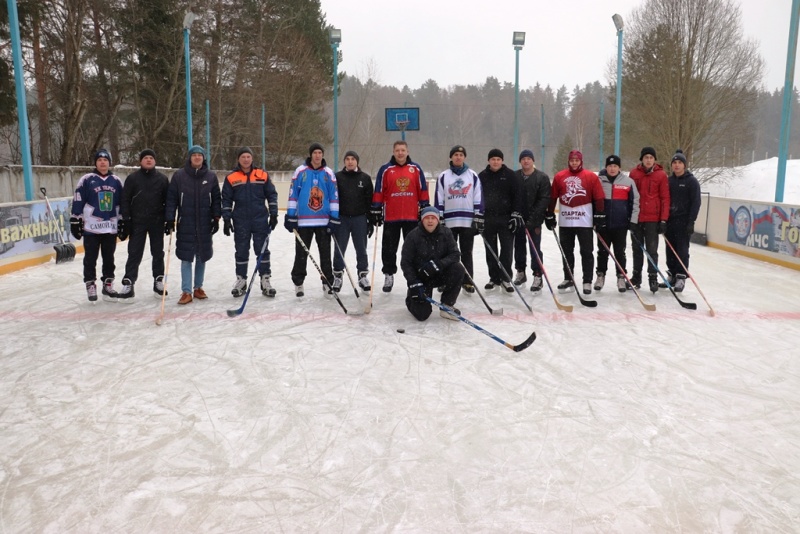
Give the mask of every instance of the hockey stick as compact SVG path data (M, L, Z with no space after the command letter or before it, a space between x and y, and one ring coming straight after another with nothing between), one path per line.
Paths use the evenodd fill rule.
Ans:
M372 262L371 288L370 293L369 306L370 312L372 308L373 297L375 290L375 284L376 262L378 246L378 237L380 226L375 226L374 244L374 248Z
M365 311L355 312L349 312L339 297L337 292L333 291L330 283L306 245L302 240L296 228L293 232L297 241L299 242L306 253L308 258L310 259L317 270L333 296L344 312L345 314L352 315L363 315Z
M491 254L497 262L502 272L529 311L532 312L532 308L527 302L524 298L519 289L513 282L513 280L505 268L500 261L497 255L494 251L489 245L486 241L482 234L481 235L486 249L490 251Z
M343 264L349 280L354 290L357 299L359 303L362 303L361 297L352 276L346 263L344 258L344 254L335 236L331 234L332 238L339 253L342 259ZM364 308L364 313L369 314L371 311L371 307L368 306Z
M715 316L715 312L708 301L694 278L688 270L673 246L669 240L668 240L665 235L664 240L672 251L687 275L692 281L703 299L706 303L709 308L709 313L711 316Z
M558 309L567 312L573 312L573 305L564 305L558 300L553 290L545 269L531 235L527 227L526 226L525 231L532 250L553 298Z
M241 315L243 312L249 297L250 292L253 286L263 256L267 248L267 244L269 239L269 234L266 236L260 252L256 261L256 265L253 273L251 276L242 304L238 309L230 309L226 312L229 317L235 317Z
M49 214L55 224L58 236L58 243L53 247L56 254L56 263L68 262L74 260L76 253L75 246L71 243L66 243L63 238L59 222L56 218L47 196L46 188L41 187L40 190L44 197L46 202Z
M612 252L608 245L599 232L596 232L599 241L606 250L611 258L612 258L628 284L644 308L648 311L656 311L656 305L647 303L643 299L640 294L632 283L619 262Z
M477 293L491 315L503 315L503 310L504 309L500 308L496 310L490 307L488 303L475 283L473 279L469 274L464 266L465 274L475 289L476 293ZM463 268L463 263L461 263L461 264Z
M165 274L163 278L163 288L161 301L160 314L156 321L156 325L161 326L164 315L165 302L167 293L167 285L169 269L171 254L171 250L173 238L173 234L175 233L175 228L173 224L173 230L170 232L169 237L166 264L165 270ZM177 213L176 216L177 219Z
M434 300L426 295L426 300L430 303L436 306L441 310L463 322L487 336L516 352L519 352L529 347L536 340L536 333L534 332L524 341L518 345L514 345L505 341L465 318L461 315L457 314L452 308Z
M587 307L597 307L597 301L593 300L588 300L583 298L575 280L573 272L567 262L564 250L560 242L560 237L553 228L552 232L562 256L563 264L567 271L572 282L577 296L581 304Z
M675 298L683 308L693 310L697 309L696 303L686 302L680 299L670 283L646 249L633 232L631 234L632 238L641 249L650 263L661 277L667 287Z

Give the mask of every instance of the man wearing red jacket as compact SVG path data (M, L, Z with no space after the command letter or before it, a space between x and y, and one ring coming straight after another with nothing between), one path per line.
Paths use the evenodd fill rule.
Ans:
M668 177L661 166L656 163L656 153L653 147L645 147L641 149L640 164L630 171L630 177L634 182L639 193L639 203L640 207L638 227L632 228L633 268L632 284L638 288L641 287L644 256L640 245L644 245L653 262L648 264L648 279L649 289L655 293L658 289L657 271L659 239L658 235L666 232L670 209L670 197Z
M594 264L593 245L593 226L599 230L605 227L604 200L605 196L600 180L596 174L583 168L583 157L580 151L574 150L569 153L568 167L555 175L552 186L550 203L545 218L545 225L550 231L557 227L554 212L557 202L561 202L559 219L561 226L559 239L564 252L564 280L557 288L565 293L574 287L574 281L570 275L570 271L574 273L574 247L576 236L578 240L582 266L583 294L591 294Z

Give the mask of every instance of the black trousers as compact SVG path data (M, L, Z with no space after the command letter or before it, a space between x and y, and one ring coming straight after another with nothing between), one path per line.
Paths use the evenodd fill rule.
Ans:
M425 290L428 297L432 297L433 287L443 287L441 302L446 305L453 307L456 302L461 289L462 282L464 278L465 269L461 263L456 263L448 267L437 277L428 281ZM432 312L432 305L427 301L412 297L417 296L416 291L409 288L406 299L406 306L410 313L419 321L426 321Z
M140 223L136 224L132 224L131 231L128 241L128 258L126 264L124 278L128 278L133 282L137 282L139 271L139 267L142 260L146 241L149 235L150 243L150 250L152 257L152 270L153 278L164 275L164 221L155 221L148 224Z
M659 242L657 229L658 227L658 222L647 222L639 224L639 231L635 233L633 231L634 237L632 240L633 256L633 268L634 272L641 272L643 267L644 259L644 254L640 245L643 243L648 253L652 258L654 264L658 265L658 248ZM647 273L653 277L657 277L657 272L656 267L648 261Z
M399 222L385 222L383 226L384 230L383 235L381 254L382 254L382 273L393 275L397 272L397 251L399 246L401 233L404 239L410 231L417 227L418 221L401 221Z
M461 255L461 261L466 269L466 272L472 277L474 273L473 264L473 248L475 235L475 231L471 227L469 228L460 227L451 229L460 251ZM469 283L469 279L465 275L462 282L465 284Z
M533 254L533 250L528 242L524 227L517 230L514 236L514 257L516 271L526 271L527 251L530 247L531 259L531 269L534 275L542 276L542 270ZM541 235L543 231L542 226L537 226L532 229L528 228L542 264L543 264L543 253L541 247Z
M499 258L503 268L511 275L512 254L516 254L514 250L514 236L508 228L507 223L499 222L487 222L482 235L485 246L491 249ZM506 279L496 259L492 256L491 252L486 251L486 259L489 276L491 282L497 284ZM499 254L498 251L498 241L499 243Z
M677 258L671 249L667 246L666 255L666 260L667 266L672 275L683 274L687 273L678 260L678 257L688 269L689 263L689 257L690 235L685 231L688 224L688 220L679 220L675 221L669 220L667 226L666 237L678 253Z
M582 275L582 279L583 283L591 283L592 281L594 263L593 246L593 229L584 227L566 227L562 226L559 235L561 245L564 250L564 276L567 281L569 278L568 265L570 270L575 274L574 267L575 263L574 248L575 240L577 237L581 257ZM576 276L576 283L578 283Z
M297 231L302 241L310 251L312 239L316 239L319 254L318 263L325 277L331 284L333 279L331 247L331 240L326 226L320 227L300 227ZM307 263L308 255L300 243L295 238L295 259L291 274L292 280L295 286L302 285L307 275Z
M114 278L115 268L114 257L117 241L117 234L101 234L83 233L83 242L85 251L83 263L84 273L84 283L97 280L96 271L96 264L99 256L102 252L102 279Z
M626 265L627 228L620 228L610 229L606 228L598 232L599 236L603 238L607 245L612 248L614 256L627 274ZM609 255L607 250L601 243L598 236L597 245L597 274L605 274L607 270ZM616 272L620 272L615 263Z

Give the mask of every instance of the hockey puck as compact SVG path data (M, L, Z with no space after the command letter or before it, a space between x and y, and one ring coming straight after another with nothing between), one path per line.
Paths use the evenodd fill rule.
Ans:
M401 333L405 333L405 330L403 328L399 328L398 327L397 332L403 334Z

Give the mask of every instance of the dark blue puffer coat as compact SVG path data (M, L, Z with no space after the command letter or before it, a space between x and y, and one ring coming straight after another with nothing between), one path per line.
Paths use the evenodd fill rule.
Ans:
M219 219L221 215L221 194L217 176L209 170L205 161L200 169L194 169L188 159L185 166L174 174L168 188L165 212L165 220L170 221L174 220L177 212L176 237L176 256L183 261L193 261L195 257L204 262L209 260L213 255L213 249L211 229L212 219Z

